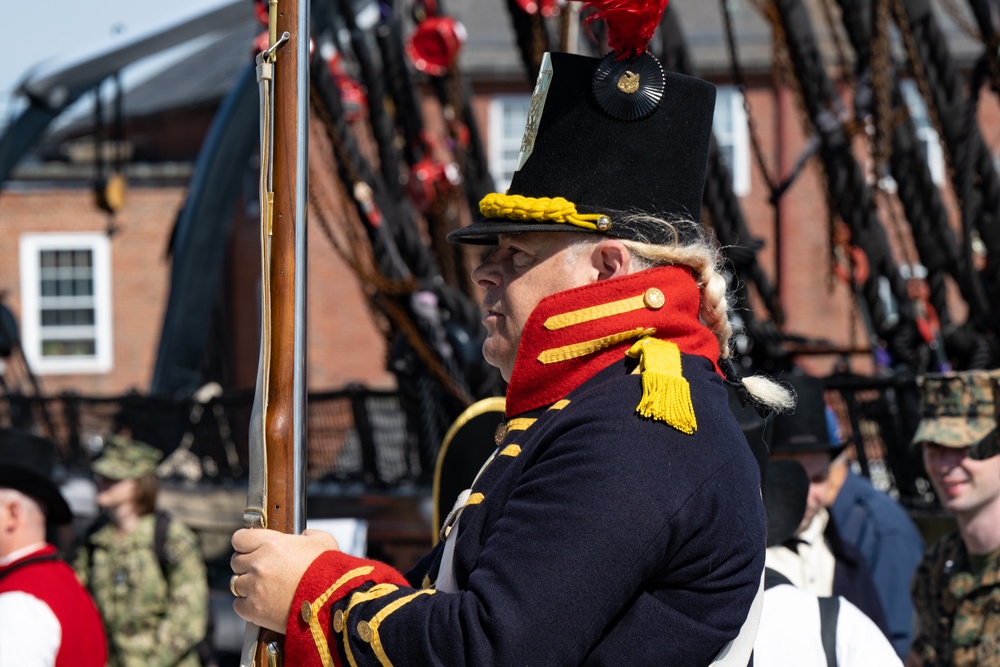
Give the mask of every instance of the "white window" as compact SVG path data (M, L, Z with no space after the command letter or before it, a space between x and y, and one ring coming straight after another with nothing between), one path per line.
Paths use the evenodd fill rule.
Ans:
M517 164L530 101L530 94L495 96L491 102L489 116L489 163L497 192L505 192L509 186Z
M735 194L739 196L747 195L750 190L750 158L748 125L742 95L736 86L718 86L713 129L717 145L724 161L732 175L732 187Z
M944 180L944 159L938 134L931 123L926 105L917 85L913 80L908 79L901 82L901 92L915 126L918 141L922 144L930 173L935 184L941 186Z
M107 235L102 233L82 233L78 234L25 234L20 237L20 257L22 346L27 361L36 373L96 373L109 371L112 366L111 290L110 275L110 245Z

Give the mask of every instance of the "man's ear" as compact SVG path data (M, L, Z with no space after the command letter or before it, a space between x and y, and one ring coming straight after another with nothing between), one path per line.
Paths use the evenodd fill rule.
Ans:
M592 257L598 273L598 280L602 280L626 275L631 273L632 264L630 251L620 242L612 239L607 239L597 244Z

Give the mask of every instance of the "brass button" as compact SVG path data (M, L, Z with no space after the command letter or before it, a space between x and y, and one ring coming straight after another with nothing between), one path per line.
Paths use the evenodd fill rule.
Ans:
M344 627L344 614L342 610L337 609L334 613L332 622L334 631L338 633L342 632Z
M651 287L646 290L643 297L643 300L646 307L652 310L657 310L663 307L665 303L665 297L662 291L655 287Z
M508 427L506 421L497 426L495 433L495 444L499 447L503 442L507 435L508 431Z
M310 603L307 601L303 601L301 609L301 616L303 621L307 623L311 622L312 616L312 609Z
M600 216L597 221L596 226L598 230L602 232L606 232L611 229L612 223L610 218L606 216Z
M373 639L375 633L367 621L360 621L357 626L357 632L360 639L366 643L370 643Z

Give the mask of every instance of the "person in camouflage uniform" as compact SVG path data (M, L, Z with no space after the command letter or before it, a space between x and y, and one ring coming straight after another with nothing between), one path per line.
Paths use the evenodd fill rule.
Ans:
M98 485L97 502L106 515L90 532L74 563L74 568L81 581L89 590L102 614L107 632L109 665L116 667L162 666L195 667L199 665L197 646L206 636L208 594L206 569L195 534L178 520L168 520L161 556L156 553L155 536L159 514L155 513L156 483L155 469L162 453L148 445L124 437L114 436L108 440L100 457L92 466Z
M917 620L916 636L906 667L1000 667L1000 454L997 450L996 402L1000 399L1000 376L997 372L969 371L925 376L920 379L922 419L912 441L916 445L923 445L924 466L944 508L955 516L959 528L930 547L915 574L912 589Z

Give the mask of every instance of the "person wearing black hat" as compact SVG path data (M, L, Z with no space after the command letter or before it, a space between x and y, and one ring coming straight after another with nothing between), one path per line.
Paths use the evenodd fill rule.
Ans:
M286 633L287 660L297 664L410 665L675 665L748 665L757 623L764 558L764 516L756 462L727 404L727 378L745 400L787 408L791 394L767 378L738 378L729 359L729 306L717 248L704 236L699 220L715 99L714 87L704 81L667 72L646 49L666 2L589 2L606 23L612 52L602 59L556 53L545 55L529 112L519 163L509 191L486 196L479 205L482 218L448 236L454 242L494 246L472 275L484 292L485 357L509 382L496 452L445 520L438 546L405 576L381 563L340 553L331 537L313 533L295 537L262 530L240 530L233 536L234 608L246 620Z
M51 479L55 450L51 441L11 429L0 429L0 667L104 667L106 660L105 636L100 616L92 600L66 563L59 559L56 547L45 540L47 526L57 526L71 522L72 514L58 487Z
M770 449L771 460L794 460L805 468L810 482L805 513L794 535L780 544L768 547L767 566L781 573L796 586L822 596L841 595L852 602L866 614L888 635L885 614L868 567L856 549L842 539L827 508L829 500L829 471L831 462L845 450L844 443L832 443L828 427L823 381L819 378L798 374L782 378L795 389L797 403L795 411L775 417Z
M780 573L768 567L765 571L765 590L762 616L754 648L755 664L771 667L889 667L903 665L892 646L876 624L852 603L841 597L820 597L813 593L794 586ZM774 460L766 463L763 471L763 494L767 519L767 547L780 545L794 536L804 516L810 483L804 468L796 461Z
M899 657L904 660L908 654L914 631L914 607L910 592L911 581L924 552L924 543L920 532L904 507L887 493L876 488L869 479L853 471L846 452L835 458L829 467L828 510L837 527L840 537L858 551L869 569L886 616L889 637ZM831 421L831 442L840 442L839 431L834 417Z

